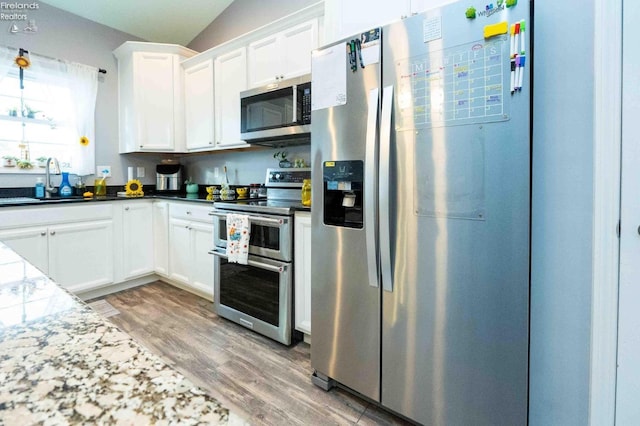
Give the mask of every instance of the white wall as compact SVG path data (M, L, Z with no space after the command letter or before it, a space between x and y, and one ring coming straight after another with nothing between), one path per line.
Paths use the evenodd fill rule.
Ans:
M530 391L530 425L588 425L589 405L592 246L593 242L593 134L594 98L593 75L593 36L594 28L593 1L566 0L562 2L543 0L535 3L533 60L534 64L532 182L531 321Z
M148 178L142 179L143 183L155 183L154 178L157 156L129 155L118 155L117 77L117 63L111 51L127 40L140 40L136 37L96 23L45 4L39 1L39 9L29 12L29 17L35 19L38 27L38 33L10 35L7 30L9 23L5 21L0 21L0 43L18 48L22 47L34 53L86 64L107 70L107 74L100 77L96 110L96 165L111 165L113 177L107 181L109 185L123 184L127 181L127 166L145 166ZM16 175L0 174L0 187L32 187L36 180L36 175ZM92 184L94 176L89 176L88 184Z

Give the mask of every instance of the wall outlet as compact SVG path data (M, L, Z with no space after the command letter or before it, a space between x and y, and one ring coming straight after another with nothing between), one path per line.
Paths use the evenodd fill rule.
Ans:
M111 177L111 166L109 165L105 165L107 166L97 166L96 171L96 176L105 177Z
M140 178L145 177L145 168L140 166L138 166L137 169L137 177Z

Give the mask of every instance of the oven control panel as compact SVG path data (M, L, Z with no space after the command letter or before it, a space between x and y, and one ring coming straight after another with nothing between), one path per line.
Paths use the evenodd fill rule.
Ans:
M302 187L303 180L311 178L311 168L270 168L267 169L265 186L270 187Z

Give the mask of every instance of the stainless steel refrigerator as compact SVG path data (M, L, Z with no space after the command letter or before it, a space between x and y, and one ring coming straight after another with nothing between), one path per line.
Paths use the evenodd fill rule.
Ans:
M530 211L530 102L529 2L496 2L473 11L466 2L455 3L341 40L312 52L312 269L311 359L314 383L328 389L336 382L405 417L426 425L514 425L527 423Z

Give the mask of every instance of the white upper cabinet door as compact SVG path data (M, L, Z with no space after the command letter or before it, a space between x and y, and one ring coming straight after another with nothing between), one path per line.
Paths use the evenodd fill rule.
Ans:
M279 34L275 34L271 36L251 43L248 47L248 74L250 87L257 87L268 84L279 79L282 68L281 62L282 52L279 51Z
M240 118L241 114L240 105L240 92L247 89L247 61L246 50L244 47L218 57L215 61L215 120L216 148L223 148L249 146L240 137Z
M173 44L167 44L127 41L112 52L118 61L118 86L119 146L120 153L141 152L185 152L184 82L183 71L180 62L195 55L195 51Z
M213 60L210 59L202 63L193 66L184 70L185 96L185 116L186 138L186 146L188 150L205 148L212 149L214 145L214 89Z
M311 50L318 48L318 19L313 19L260 40L254 42L249 45L248 52L249 88L253 88L265 85L285 79L311 73Z
M146 150L171 151L175 146L175 136L174 117L175 111L174 96L176 80L175 67L176 56L172 54L137 52L134 55L134 73L136 84L134 88L136 101L136 113L138 117L138 131L137 136L140 150Z
M286 31L282 32L281 39L281 52L286 56L283 62L284 68L281 74L286 79L302 75L311 73L311 51L318 47L318 23L316 19L304 23L296 26Z

